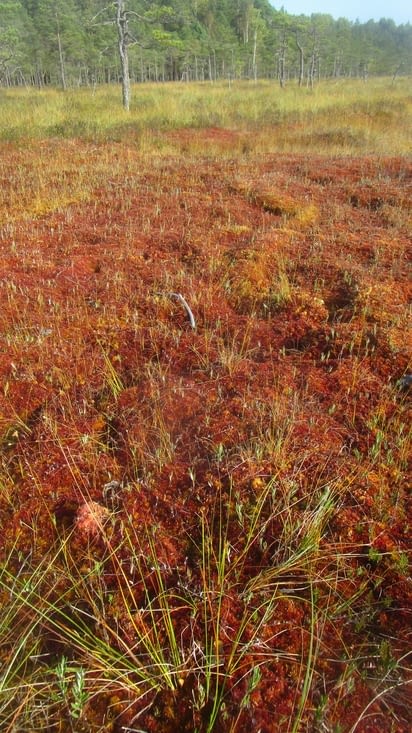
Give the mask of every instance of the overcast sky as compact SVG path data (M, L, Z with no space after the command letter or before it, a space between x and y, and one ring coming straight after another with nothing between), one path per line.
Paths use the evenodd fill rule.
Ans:
M289 13L298 15L302 14L310 16L313 13L325 13L329 14L335 18L344 17L352 21L358 20L363 23L370 19L377 20L383 17L393 19L397 25L404 23L412 22L412 4L411 0L364 0L360 2L357 0L271 0L272 5L278 9L282 7Z

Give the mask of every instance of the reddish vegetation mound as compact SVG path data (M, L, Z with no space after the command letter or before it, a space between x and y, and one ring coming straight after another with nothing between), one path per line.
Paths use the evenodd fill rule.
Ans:
M164 650L172 633L146 604L169 593L170 616L181 665L177 684L148 686L146 696L107 693L88 701L82 730L206 731L215 717L215 731L290 731L298 714L302 730L404 733L410 730L407 696L411 587L407 572L410 505L410 389L397 381L412 371L410 357L412 166L400 159L329 159L289 155L221 162L210 159L146 159L124 146L76 148L78 171L55 173L68 152L61 143L41 153L54 159L50 207L45 180L40 214L28 216L30 193L24 190L22 210L15 199L0 233L1 357L0 423L2 490L0 497L1 557L18 574L24 556L34 569L63 537L74 567L89 573L93 562L101 564L105 625L141 660L148 652L143 641L152 633ZM12 170L35 171L36 151L24 162L19 151L2 150L10 174L2 186L16 186ZM219 679L199 681L208 654L224 679L219 709L215 712ZM216 560L223 534L225 549L224 587L218 561L205 568L202 543ZM194 314L197 328L191 328L186 310L170 293L182 293ZM60 206L58 186L74 188L74 201ZM52 664L62 650L51 640L43 642ZM57 598L69 592L61 579ZM85 619L97 612L89 606Z

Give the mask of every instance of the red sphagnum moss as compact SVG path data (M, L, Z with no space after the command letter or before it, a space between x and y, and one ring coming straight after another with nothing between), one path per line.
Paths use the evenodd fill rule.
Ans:
M50 594L57 609L63 597L66 617L78 613L98 637L145 665L150 644L157 645L167 665L179 667L175 677L154 684L130 681L98 683L84 708L80 731L144 730L153 733L206 731L229 732L340 731L344 733L408 733L407 691L411 589L407 571L410 507L410 392L397 390L396 381L410 370L410 284L412 166L403 159L322 158L290 155L238 160L147 158L124 145L75 145L80 164L100 170L94 185L72 202L30 215L30 197L14 203L0 232L0 307L1 558L18 577L28 557L37 565L62 542L72 556L72 571L91 575L89 595L60 568L59 593ZM44 622L38 644L46 663L56 666L59 647L46 637L57 629ZM2 151L10 166L36 166L35 151L25 160L10 146ZM197 318L193 331L180 304L167 296L172 292L183 294ZM114 509L102 490L114 477L120 483ZM210 129L207 134L230 150L234 136ZM49 730L73 730L64 705L61 725ZM55 143L62 158L68 154L63 141ZM170 135L184 146L185 132ZM100 602L101 625L94 624ZM99 580L92 562L101 563ZM327 510L327 490L334 498Z

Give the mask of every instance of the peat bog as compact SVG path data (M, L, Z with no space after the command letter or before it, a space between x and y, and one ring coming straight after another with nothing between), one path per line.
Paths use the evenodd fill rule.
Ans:
M212 128L195 131L195 151L186 130L164 133L176 152L147 154L126 141L38 140L28 146L4 142L1 147L0 312L0 603L1 655L0 718L4 731L212 731L406 733L410 728L410 523L410 372L412 163L404 157L243 152L229 156L234 131ZM182 294L196 319L194 329L181 302L169 294Z

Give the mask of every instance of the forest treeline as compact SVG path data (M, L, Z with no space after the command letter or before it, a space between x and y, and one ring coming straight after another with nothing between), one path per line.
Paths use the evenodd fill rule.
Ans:
M132 82L180 80L195 81L247 78L274 78L283 86L291 79L310 86L319 78L364 77L372 75L412 74L412 24L398 26L390 19L354 23L342 18L335 20L329 15L293 16L263 0L122 0L108 3L103 0L0 0L0 84L4 86L27 85L59 85L64 87L116 82L122 79L122 49L118 39L120 30L128 59L128 73Z

